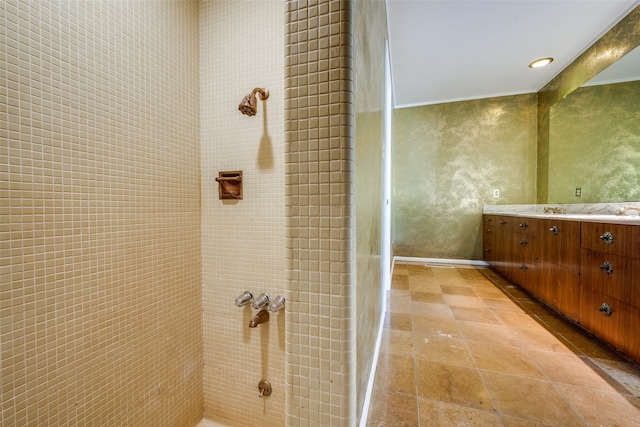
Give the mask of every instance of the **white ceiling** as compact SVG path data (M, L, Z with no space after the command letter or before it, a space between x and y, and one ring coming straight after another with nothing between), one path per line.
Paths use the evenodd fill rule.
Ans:
M403 107L535 92L540 89L635 7L640 4L639 0L386 0L389 31L389 42L395 107ZM551 56L554 62L544 68L532 69L527 65L535 59Z

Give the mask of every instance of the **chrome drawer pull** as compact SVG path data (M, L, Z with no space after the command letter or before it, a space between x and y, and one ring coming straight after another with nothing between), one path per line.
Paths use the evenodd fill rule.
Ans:
M612 315L612 308L606 303L602 303L598 310L608 317Z
M521 271L525 272L527 269L526 265L524 264L522 264L520 268Z
M601 270L605 273L609 275L613 273L614 269L612 263L608 261L605 261L600 267Z
M554 235L558 235L559 231L557 226L554 226L550 228L549 231L553 233Z
M599 238L602 240L608 245L612 244L614 241L614 237L612 233L610 232L606 232Z
M528 242L527 243L526 239L522 239L519 243L520 245L524 247L525 246L526 246Z
M529 226L524 222L520 224L519 223L519 227L524 230L527 230L525 229Z
M504 225L508 223L504 220L500 220L499 223L500 225Z

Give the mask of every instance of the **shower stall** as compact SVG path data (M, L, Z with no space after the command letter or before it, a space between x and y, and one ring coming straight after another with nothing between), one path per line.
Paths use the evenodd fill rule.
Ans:
M0 326L0 425L87 425L194 426L204 417L225 425L355 425L360 418L381 311L379 278L382 114L384 86L384 3L380 1L313 0L284 2L252 0L154 1L8 0L0 3L0 174L1 179ZM271 313L268 321L249 328L255 309L233 304L243 291L285 296L287 308ZM242 171L242 198L219 200L218 171ZM238 102L252 87L269 88L269 101L258 100L255 118L238 112ZM268 397L258 385L271 384Z

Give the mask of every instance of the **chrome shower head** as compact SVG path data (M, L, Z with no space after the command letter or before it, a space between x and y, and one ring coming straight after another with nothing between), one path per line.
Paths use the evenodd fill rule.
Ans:
M266 89L258 88L254 88L252 92L248 95L244 97L238 107L239 110L244 114L250 116L255 116L257 112L257 102L255 94L258 93L261 100L266 100L269 96L269 91Z

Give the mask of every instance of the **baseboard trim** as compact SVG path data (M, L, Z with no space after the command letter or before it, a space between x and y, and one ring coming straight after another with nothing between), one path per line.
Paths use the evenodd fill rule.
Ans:
M378 334L375 347L367 388L363 404L359 425L359 427L366 427L373 390L376 371L379 354L380 349L386 311L383 310L379 326Z
M402 256L394 256L393 261L394 265L396 262L403 263L411 263L420 264L424 263L426 264L430 263L439 264L466 265L481 266L490 266L487 262L479 260L466 260L456 259L434 258L408 257Z

